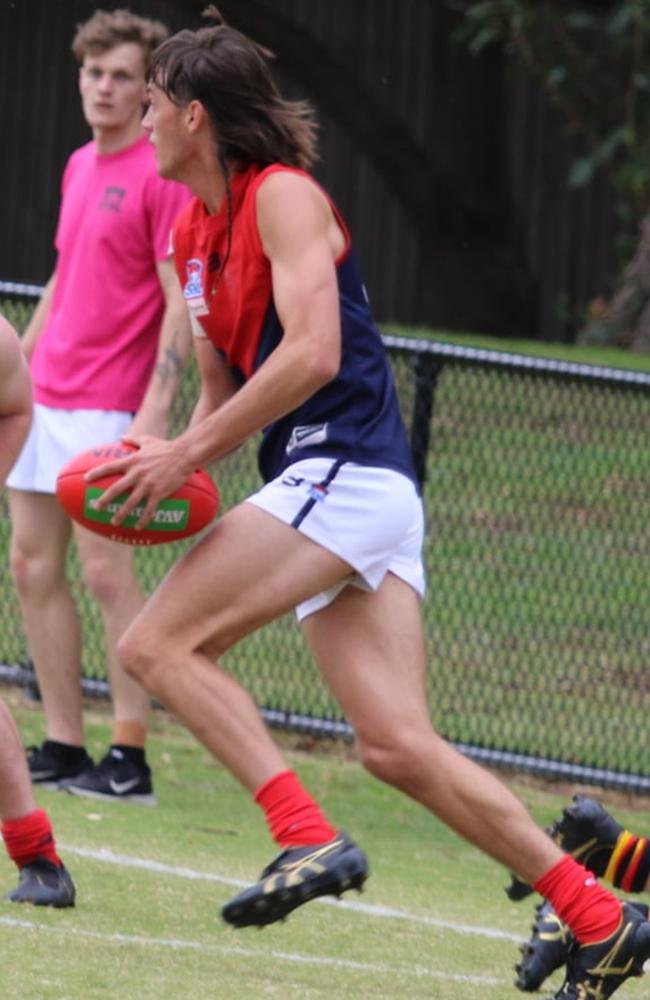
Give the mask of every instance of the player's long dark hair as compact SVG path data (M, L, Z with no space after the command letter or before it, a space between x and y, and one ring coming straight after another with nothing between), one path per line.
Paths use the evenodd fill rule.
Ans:
M263 167L275 162L305 169L316 161L316 125L312 108L308 102L283 100L271 75L269 64L272 54L238 31L225 24L217 8L211 4L203 13L217 24L194 31L183 30L165 41L154 54L149 76L175 104L185 104L197 99L204 105L216 132L221 163L235 164L241 168L256 162Z

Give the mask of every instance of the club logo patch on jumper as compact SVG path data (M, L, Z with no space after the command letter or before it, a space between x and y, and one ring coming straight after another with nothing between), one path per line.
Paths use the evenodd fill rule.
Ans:
M296 426L293 430L285 449L287 454L299 449L322 443L326 441L328 436L328 422L318 424Z
M192 314L196 316L203 316L208 315L209 311L205 300L203 288L203 262L197 258L191 258L186 263L186 269L187 279L183 288L183 295Z

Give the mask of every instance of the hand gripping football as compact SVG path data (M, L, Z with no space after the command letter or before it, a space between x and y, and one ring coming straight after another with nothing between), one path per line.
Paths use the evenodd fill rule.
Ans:
M216 514L219 506L218 490L209 475L200 469L192 473L185 483L166 499L159 501L153 516L143 529L136 530L134 526L142 512L142 508L137 508L119 525L112 525L110 521L124 500L125 495L116 498L105 510L95 510L91 504L120 477L115 475L106 476L89 483L83 478L86 472L113 459L124 457L136 449L128 444L118 442L90 449L76 456L61 469L56 482L56 496L62 507L72 519L89 530L121 543L138 546L150 546L187 538L205 528Z

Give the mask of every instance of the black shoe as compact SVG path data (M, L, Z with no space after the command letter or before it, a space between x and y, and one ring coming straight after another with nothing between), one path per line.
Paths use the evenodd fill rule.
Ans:
M575 795L571 806L564 809L562 817L554 822L547 830L552 839L566 852L570 854L596 876L603 876L615 845L623 829L598 802L585 796ZM511 885L505 890L510 899L518 901L527 897L533 891L531 886L512 875Z
M42 857L38 857L32 862L20 868L18 887L4 896L8 901L21 903L26 902L39 906L52 906L56 908L72 907L75 903L75 887L69 874L63 865L59 866Z
M514 967L517 974L515 984L520 991L529 992L537 990L548 976L568 961L571 950L576 942L570 929L557 915L548 901L544 901L536 907L536 915L530 940L521 946L522 960ZM635 902L628 904L647 921L650 909L647 904Z
M544 901L536 907L536 915L532 927L532 934L529 941L521 945L522 960L514 967L517 974L515 985L520 991L531 992L537 990L547 977L558 968L566 964L571 947L575 940L569 928L557 915L549 902Z
M31 782L44 788L55 789L59 788L62 781L75 777L89 768L94 766L94 762L83 748L73 747L46 739L41 746L32 746L27 748L27 759Z
M156 802L153 792L150 767L145 763L138 763L130 758L119 748L112 746L99 764L88 769L80 775L61 784L61 788L75 795L114 801L120 801L155 806Z
M623 904L620 926L610 937L599 943L574 946L569 957L566 980L562 988L554 996L554 1000L607 1000L627 978L643 975L643 965L650 957L650 924L636 908L628 904Z
M360 890L368 874L367 857L344 832L340 832L333 840L325 844L286 848L263 871L258 882L229 901L222 909L222 919L236 927L264 926L284 918L297 907L314 898L327 895L339 896L346 890L353 888Z

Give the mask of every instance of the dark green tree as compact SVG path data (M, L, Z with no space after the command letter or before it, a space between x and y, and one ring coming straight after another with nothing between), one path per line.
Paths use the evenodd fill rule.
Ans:
M615 194L621 229L616 237L622 265L627 260L613 298L591 318L580 335L582 340L617 344L650 351L650 0L559 2L555 0L448 0L448 6L464 16L456 37L476 55L495 43L501 45L514 65L536 79L565 121L567 130L577 137L581 151L572 164L566 183L574 187L587 185L599 171L605 176Z

